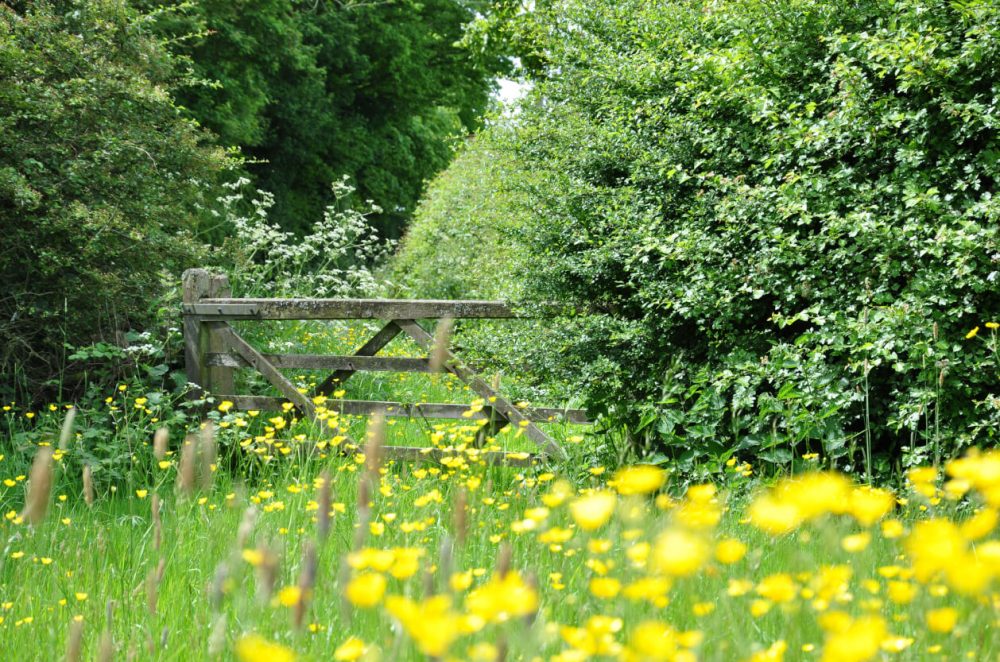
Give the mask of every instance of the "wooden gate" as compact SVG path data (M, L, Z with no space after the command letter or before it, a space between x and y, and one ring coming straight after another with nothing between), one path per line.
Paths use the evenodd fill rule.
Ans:
M190 269L183 274L183 325L188 381L219 399L231 401L238 410L281 410L283 402L291 402L303 417L316 418L315 396L329 396L357 371L432 372L430 356L419 358L381 357L376 354L400 334L408 336L429 355L434 350L443 360L441 368L466 384L487 403L480 409L461 404L417 403L330 399L325 403L329 410L350 415L374 415L453 419L485 420L493 431L508 425L515 426L546 455L564 459L565 451L535 423L557 420L580 424L589 423L582 409L520 408L512 403L444 347L435 347L434 336L418 324L417 320L508 318L518 317L504 302L490 301L355 299L233 299L227 276L211 274L203 269ZM239 335L229 322L249 320L381 320L383 326L351 356L261 353ZM284 398L235 394L234 370L248 368L258 371ZM280 372L282 368L332 371L310 394L303 394ZM440 459L445 453L439 449L386 446L386 455L400 459ZM529 454L488 451L479 455L489 463L527 464L537 458Z

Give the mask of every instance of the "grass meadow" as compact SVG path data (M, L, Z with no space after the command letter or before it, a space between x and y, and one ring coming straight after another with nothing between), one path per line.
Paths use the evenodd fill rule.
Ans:
M895 490L866 487L805 457L807 471L759 482L750 457L732 461L710 482L692 484L663 466L608 467L594 461L595 432L581 426L546 425L571 460L524 467L486 465L476 444L477 421L370 420L337 416L335 400L320 403L325 421L299 422L293 412L237 412L215 400L207 424L156 434L168 416L125 382L104 401L120 424L106 433L128 453L128 469L105 481L82 422L59 437L68 402L29 413L13 403L4 407L10 428L22 431L0 449L0 659L73 660L506 660L951 660L996 658L1000 540L995 540L1000 498L1000 454L974 454L939 468L913 469ZM357 376L344 385L345 398L476 403L475 395L444 375ZM261 342L340 351L361 344L360 327L291 326ZM381 455L383 445L431 446L447 450L441 462L396 462ZM484 446L516 453L531 449L516 429L488 437ZM307 390L319 375L294 375ZM409 354L414 348L400 342L389 353Z

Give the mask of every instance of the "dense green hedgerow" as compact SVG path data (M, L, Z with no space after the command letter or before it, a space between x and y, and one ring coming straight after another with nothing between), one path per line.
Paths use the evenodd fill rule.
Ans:
M507 129L501 123L466 144L446 171L432 182L397 253L383 274L387 291L394 296L418 298L472 299L499 299L517 304L528 300L530 295L525 291L526 275L532 268L525 247L516 239L523 234L521 225L532 220L529 197L520 188L508 186L509 182L523 186L531 177L504 148L501 137ZM571 326L540 319L509 321L460 321L456 341L463 357L484 370L518 377L515 382L505 383L505 391L549 406L567 402L578 396L575 384L578 378L572 365L553 364L549 357L554 348L566 343L573 334Z
M793 449L819 451L851 467L871 445L873 464L905 461L996 438L998 417L996 336L967 332L1000 316L1000 206L995 196L1000 152L997 129L1000 119L1000 7L994 2L926 0L879 2L780 0L578 2L567 0L526 18L544 25L522 32L546 36L538 49L548 64L499 148L525 173L505 182L531 213L519 222L519 244L528 250L528 291L534 298L586 305L597 313L564 337L556 362L579 367L593 409L626 428L636 441L691 460L749 454L776 462L790 461Z
M485 133L464 145L449 168L431 183L401 244L398 254L385 274L389 286L403 295L421 298L499 298L509 300L518 299L521 282L517 277L521 246L511 238L523 213L523 196L505 188L504 182L513 178L527 178L495 145L491 133Z

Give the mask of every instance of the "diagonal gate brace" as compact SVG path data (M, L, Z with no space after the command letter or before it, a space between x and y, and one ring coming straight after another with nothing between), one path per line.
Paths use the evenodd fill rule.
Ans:
M394 321L390 321L374 336L355 352L354 356L373 356L392 341L402 330ZM352 369L345 369L334 372L321 383L315 390L316 395L330 395L336 385L341 384L353 375L357 371Z
M526 436L549 454L563 459L567 457L565 451L551 438L533 423L530 418L497 392L472 370L463 364L447 348L436 348L445 358L444 369L459 378L481 397L488 399L495 411L523 431ZM430 353L434 351L434 338L413 320L397 319L393 321L426 351Z
M227 344L229 348L260 373L305 415L314 420L316 416L315 407L310 399L304 395L262 354L250 345L232 329L227 322L208 322L209 326Z

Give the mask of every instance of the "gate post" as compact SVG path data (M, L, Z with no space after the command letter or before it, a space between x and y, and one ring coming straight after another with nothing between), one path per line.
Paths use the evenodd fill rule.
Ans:
M208 366L207 371L207 381L206 388L215 394L231 395L236 393L234 381L235 368L220 366ZM230 298L233 293L227 276L223 274L210 276L207 295L208 298ZM229 348L221 334L210 329L207 333L207 352L222 353L228 352Z
M228 395L235 394L234 369L230 367L207 365L206 357L208 353L223 353L229 350L221 334L212 330L203 322L185 312L183 329L185 345L185 361L188 381L198 385L203 391ZM232 290L226 275L213 275L203 269L188 269L182 275L184 304L194 304L205 298L231 298Z
M207 341L207 328L194 316L185 312L183 316L183 332L185 352L185 363L187 379L189 383L197 385L201 391L209 390L208 376L205 364L205 352ZM189 269L184 272L182 277L183 289L182 300L184 304L194 304L208 295L212 276L205 269ZM200 397L201 392L194 392L193 397Z

